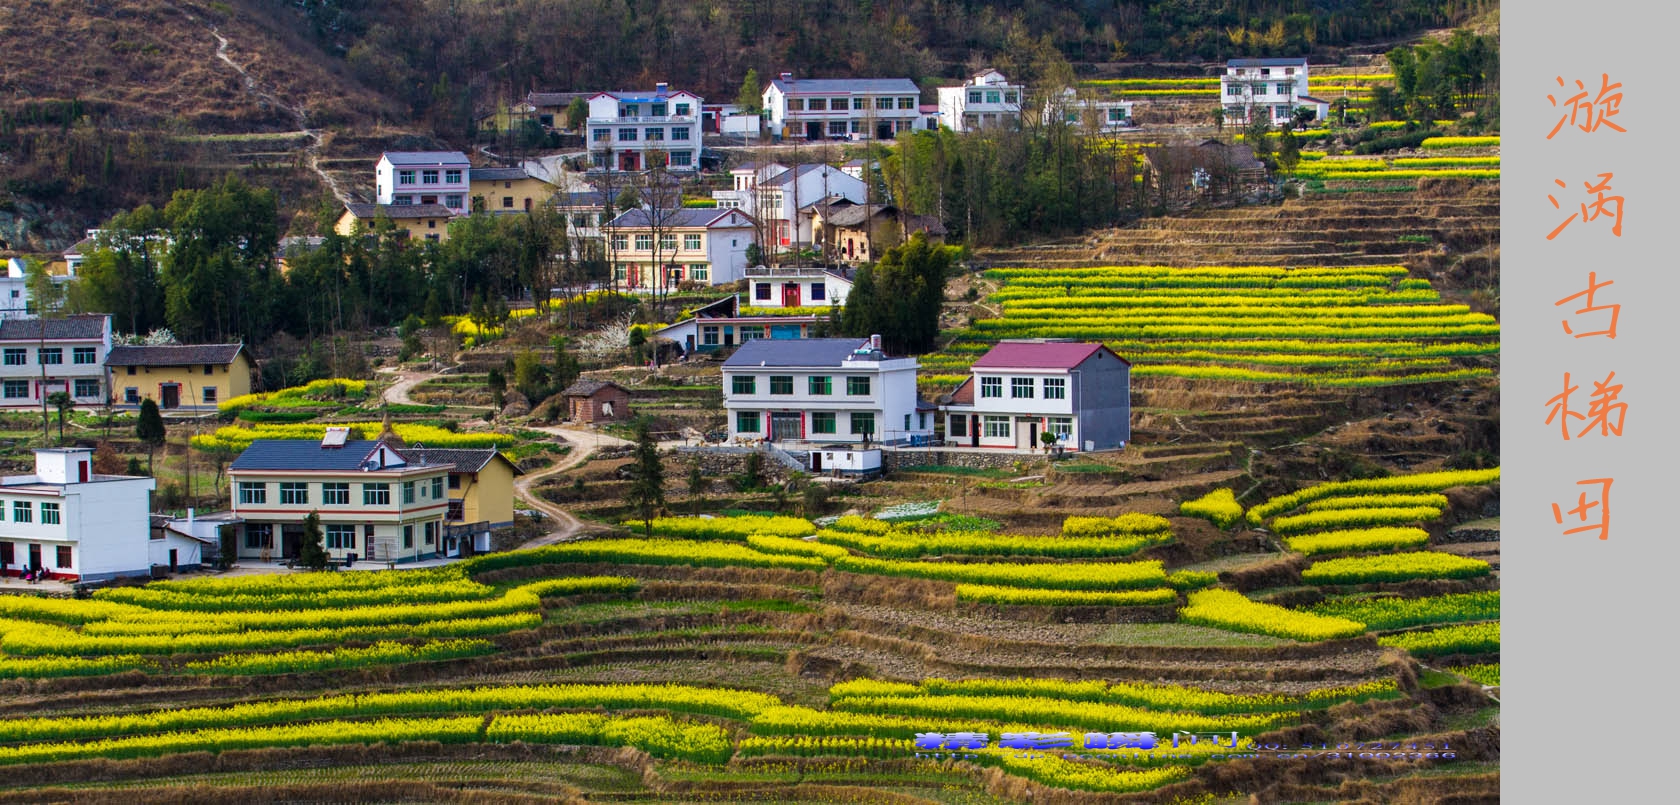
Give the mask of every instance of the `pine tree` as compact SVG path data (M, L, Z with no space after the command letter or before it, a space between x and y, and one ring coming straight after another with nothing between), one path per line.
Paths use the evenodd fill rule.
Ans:
M303 531L300 543L298 561L302 566L314 570L324 570L328 565L328 555L323 544L323 536L318 513L313 511L303 520Z
M643 522L646 535L651 536L651 520L658 508L664 505L663 470L658 453L657 445L652 436L646 418L637 420L635 433L636 447L633 456L633 477L625 498Z
M150 398L145 398L142 402L136 426L136 437L148 446L148 456L147 475L153 475L153 461L156 447L164 444L167 437L166 429L156 402Z

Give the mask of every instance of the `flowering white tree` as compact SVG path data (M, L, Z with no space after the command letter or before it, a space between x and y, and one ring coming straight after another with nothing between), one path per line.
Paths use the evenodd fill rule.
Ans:
M604 362L620 358L629 350L635 315L633 310L622 314L611 323L602 328L580 337L577 344L577 352L593 362Z

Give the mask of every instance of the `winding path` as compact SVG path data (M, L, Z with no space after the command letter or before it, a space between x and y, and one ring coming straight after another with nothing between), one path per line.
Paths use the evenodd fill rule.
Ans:
M544 499L534 491L534 486L540 481L550 476L579 466L587 462L600 447L616 447L632 445L629 441L593 431L558 427L533 427L532 429L560 437L573 446L572 453L551 467L521 477L515 481L515 492L533 508L554 520L557 526L548 533L525 543L520 548L530 548L572 540L583 534L605 530L604 526L594 523L586 523L553 503Z

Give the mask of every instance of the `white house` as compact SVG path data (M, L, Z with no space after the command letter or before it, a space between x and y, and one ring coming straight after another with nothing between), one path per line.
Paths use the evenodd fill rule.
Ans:
M112 347L111 317L104 314L83 314L57 319L8 319L0 322L0 408L39 408L44 398L58 391L69 392L78 406L93 406L106 404L105 362Z
M729 284L738 281L747 264L746 249L755 239L755 225L751 217L741 210L717 208L675 208L658 214L639 208L623 212L607 225L615 281L633 290L650 288L662 281L666 287L675 287L684 281L707 285Z
M1043 432L1054 433L1061 448L1075 450L1105 450L1123 447L1130 439L1129 375L1130 363L1100 343L1001 341L971 366L972 375L942 402L946 420L945 442L950 445L1030 450L1041 447Z
M1226 70L1220 77L1220 96L1224 111L1224 119L1227 124L1248 125L1251 110L1263 113L1271 124L1278 125L1290 121L1297 106L1313 107L1321 120L1328 116L1328 103L1308 95L1308 64L1304 57L1286 58L1231 59L1227 62Z
M883 79L795 79L791 72L783 72L763 90L763 102L769 130L776 137L813 140L834 139L891 139L901 132L913 131L923 115L919 105L920 90L909 78Z
M1111 133L1132 127L1133 102L1114 99L1080 99L1073 88L1066 88L1059 99L1047 100L1041 115L1041 122L1047 125L1060 118L1064 123L1081 128L1092 126L1100 133Z
M243 520L239 557L292 559L299 556L304 520L311 513L318 514L326 551L333 559L356 558L384 562L401 562L435 557L441 553L450 499L447 484L452 465L411 460L405 453L384 441L348 440L348 428L328 428L322 441L257 439L228 467L233 515Z
M787 166L775 162L765 163L747 162L730 170L731 185L729 189L712 191L711 195L721 208L742 209L757 217L765 215L767 203L762 203L758 189L762 183L788 170Z
M1011 84L1003 74L996 70L987 70L976 74L966 83L959 86L938 88L940 122L955 131L969 131L987 128L1018 126L1020 122L1021 102L1025 95L1024 85Z
M746 303L753 307L790 308L843 305L853 285L854 271L850 269L819 267L785 266L772 267L756 266L745 269L748 290Z
M470 162L463 153L456 151L438 152L384 152L376 167L377 205L442 205L455 215L470 214Z
M828 319L827 314L773 315L740 315L740 298L734 294L696 309L690 317L655 330L655 339L680 344L687 355L710 353L756 339L802 339L811 337L818 322Z
M150 564L155 567L167 567L171 573L199 569L201 565L214 562L220 554L223 535L236 541L238 527L243 521L230 512L198 514L193 508L188 508L186 517L172 517L164 515L153 515L150 545Z
M75 581L101 581L123 576L147 576L150 572L149 496L156 483L151 477L100 475L92 472L92 448L44 448L35 450L35 474L0 477L0 505L5 511L0 527L0 572L14 576L26 569L45 570L57 578Z
M649 159L649 151L664 154L666 168L690 172L697 168L702 134L702 97L686 91L671 91L667 83L659 82L651 92L601 92L590 97L587 123L589 159L596 169L638 171L656 167Z
M723 365L723 388L730 438L833 443L869 441L880 444L922 443L931 435L933 424L925 411L919 411L916 381L917 359L888 357L880 349L878 335L868 339L824 338L793 340L762 339L745 342Z
M812 163L785 170L759 182L755 191L755 197L760 206L759 218L767 228L768 235L777 248L785 249L812 242L811 220L800 213L818 202L826 204L843 199L854 204L862 204L867 200L868 186L860 179L834 166L820 163Z

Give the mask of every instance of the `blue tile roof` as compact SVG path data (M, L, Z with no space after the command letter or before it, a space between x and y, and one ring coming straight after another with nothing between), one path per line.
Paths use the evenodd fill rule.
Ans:
M255 441L235 459L230 468L235 471L291 470L340 472L360 470L364 461L372 455L379 442L367 440L348 440L342 448L323 448L317 439L260 439ZM411 461L407 466L411 468L426 466L417 461Z
M743 344L723 364L724 368L791 367L841 368L845 359L859 348L867 345L869 339L851 338L810 338L806 339L754 339Z

